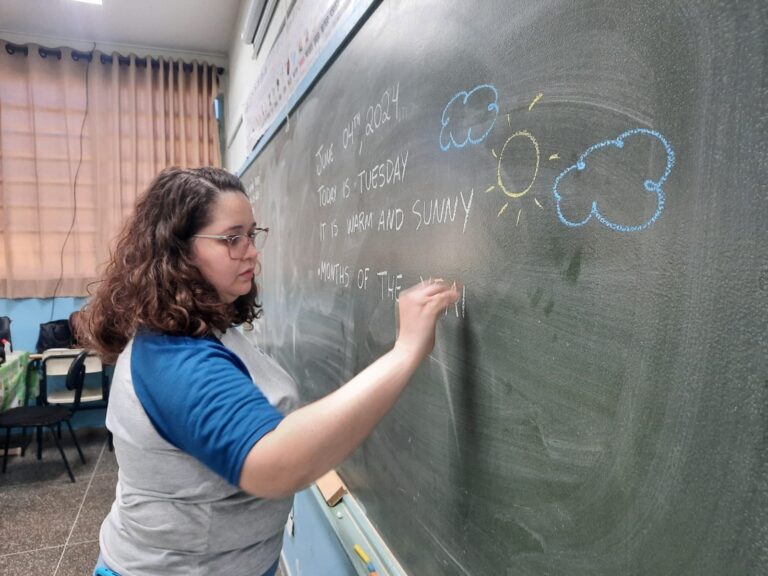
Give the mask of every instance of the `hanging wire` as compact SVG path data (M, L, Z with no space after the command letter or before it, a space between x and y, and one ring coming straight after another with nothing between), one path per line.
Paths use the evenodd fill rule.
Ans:
M80 129L79 144L79 159L75 174L73 185L73 214L69 229L62 245L60 256L60 275L54 289L52 299L50 321L54 319L56 296L58 290L63 280L64 270L64 256L65 248L75 225L77 214L77 184L80 170L82 165L83 155L84 127L88 116L89 108L89 95L88 82L90 66L96 46L95 41L87 59L85 74L85 94L86 98L85 109Z

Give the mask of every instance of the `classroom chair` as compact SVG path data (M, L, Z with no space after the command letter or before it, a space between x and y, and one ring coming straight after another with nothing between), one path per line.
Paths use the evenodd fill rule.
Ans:
M28 428L35 428L37 433L37 460L42 459L42 430L44 426L51 431L53 438L60 453L71 481L76 481L60 442L55 425L59 430L62 422L67 425L81 461L85 465L85 459L70 422L73 415L79 407L86 373L86 362L88 355L88 351L82 351L71 362L66 377L66 388L74 393L74 400L71 408L60 405L38 405L17 407L0 413L0 428L5 428L5 446L2 471L6 472L11 430L15 428L20 428L24 431Z
M75 392L68 387L52 389L51 384L51 377L63 376L67 374L74 359L82 353L82 349L52 348L43 352L40 368L41 372L37 401L38 405L66 405L71 407L74 402ZM99 374L98 384L84 385L78 409L82 410L107 408L109 393L109 379L100 358L96 354L89 353L86 357L84 366L86 375L93 374ZM110 452L113 448L112 436L110 432L108 435ZM59 427L59 437L61 437L60 425Z

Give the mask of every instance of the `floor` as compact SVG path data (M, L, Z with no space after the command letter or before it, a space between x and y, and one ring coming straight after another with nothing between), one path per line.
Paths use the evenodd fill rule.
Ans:
M76 433L87 463L82 465L66 428L63 432L62 444L76 479L75 484L70 481L59 453L50 436L44 437L43 460L37 461L35 445L30 446L24 457L14 456L9 458L6 474L0 473L0 575L9 576L86 576L91 574L99 553L98 536L101 523L108 512L113 501L118 469L114 453L107 449L106 430L102 429L78 429Z
M108 450L106 429L76 429L77 437L87 463L82 465L67 429L63 430L62 445L76 479L75 484L70 481L60 455L51 437L45 435L42 461L37 461L35 444L31 445L24 457L14 456L9 458L6 474L0 473L0 576L91 576L99 553L98 536L101 523L109 511L114 498L118 467L114 453Z

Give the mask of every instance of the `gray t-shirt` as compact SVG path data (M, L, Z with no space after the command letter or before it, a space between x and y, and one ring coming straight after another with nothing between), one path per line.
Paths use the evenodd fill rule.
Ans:
M109 567L124 576L196 576L211 575L252 576L264 573L278 559L282 541L282 531L292 504L292 498L273 500L249 496L196 458L178 448L159 433L136 393L131 368L133 340L118 358L112 383L106 425L112 433L119 469L115 503L101 527L100 544L103 558ZM231 329L220 337L221 343L239 357L269 403L285 415L297 407L297 390L293 379L261 350L253 345L237 330ZM164 385L164 380L179 379L176 371L173 375L157 373L158 385Z

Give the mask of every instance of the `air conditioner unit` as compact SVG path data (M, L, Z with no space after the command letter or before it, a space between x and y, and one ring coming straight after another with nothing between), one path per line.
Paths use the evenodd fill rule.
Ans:
M247 44L252 44L262 18L267 0L251 0L246 16L244 25L241 34L242 41Z
M260 48L273 17L278 0L251 0L250 4L241 36L244 43L254 45L254 49L257 53Z

